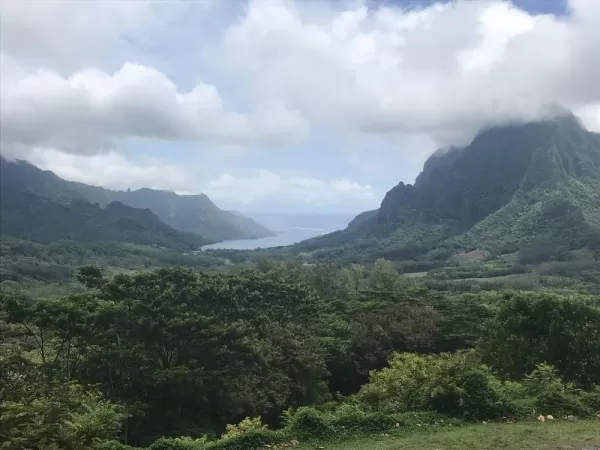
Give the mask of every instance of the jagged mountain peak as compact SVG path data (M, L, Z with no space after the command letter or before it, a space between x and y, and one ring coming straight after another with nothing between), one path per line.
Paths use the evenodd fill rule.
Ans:
M545 178L558 179L562 174L578 177L596 173L600 164L600 153L597 139L583 128L578 120L571 116L562 116L555 119L524 124L513 124L489 128L478 134L468 146L434 154L426 163L414 186L401 183L390 191L383 200L380 211L380 220L393 221L404 217L416 208L421 216L454 220L468 227L482 219L508 202L521 185L526 174L538 174L537 181L542 182Z
M429 252L441 246L446 249L437 253L445 255L452 249L473 249L483 247L497 251L513 249L539 242L561 242L569 248L599 242L600 232L600 135L587 131L573 115L564 114L547 120L528 123L516 123L492 127L482 130L467 147L439 150L429 158L414 185L401 182L386 194L378 210L358 217L347 230L330 238L326 236L300 246L325 254L329 251L350 254L358 248L369 258L379 256L399 259L428 258Z

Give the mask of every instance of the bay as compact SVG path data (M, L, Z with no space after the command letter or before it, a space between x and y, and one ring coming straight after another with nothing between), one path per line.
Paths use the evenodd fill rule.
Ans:
M258 239L251 239L224 241L208 245L202 247L202 249L226 249L249 250L253 249L274 247L290 245L320 235L327 233L325 229L310 228L292 227L285 231L278 233L277 235Z
M304 240L345 228L348 223L356 215L352 213L311 214L307 213L286 214L276 213L245 212L244 214L277 231L275 236L257 239L250 239L225 241L203 246L202 249L226 249L249 250L260 248L266 248L291 245Z

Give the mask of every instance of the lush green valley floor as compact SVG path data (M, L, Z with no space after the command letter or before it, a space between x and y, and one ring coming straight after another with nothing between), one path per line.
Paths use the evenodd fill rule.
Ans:
M441 430L437 432L420 433L408 436L368 438L336 444L306 444L296 448L324 448L328 450L393 450L397 449L408 450L466 450L470 449L485 450L499 449L512 450L576 450L600 448L600 421L584 421L570 422L557 420L544 423L488 424L476 425L460 428Z

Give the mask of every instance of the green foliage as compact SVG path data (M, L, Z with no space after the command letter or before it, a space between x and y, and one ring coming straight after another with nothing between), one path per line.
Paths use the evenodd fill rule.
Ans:
M144 443L162 435L202 435L210 431L220 431L240 416L261 416L270 423L277 423L283 409L321 401L327 398L324 355L312 329L319 306L317 297L304 286L253 274L245 276L210 275L183 269L163 269L158 271L133 275L120 274L100 286L100 290L56 300L41 300L31 305L12 299L5 301L7 320L23 326L22 333L48 373L99 385L108 396L131 407L134 415L126 424L130 437Z
M498 419L509 416L513 417L517 416L517 407L510 399L502 397L501 392L495 389L494 383L496 380L489 370L482 368L474 370L471 370L463 374L458 378L455 391L456 399L453 405L444 405L449 408L448 413L454 413L455 416L461 416L468 420ZM443 408L438 408L438 411L443 412Z
M330 418L323 413L311 407L305 407L300 409L294 414L287 427L289 432L300 439L329 439L335 435L335 429Z
M187 437L181 437L179 438L161 438L156 441L148 447L148 450L198 450L206 448L208 440L204 437L199 439Z
M86 287L90 289L99 288L107 281L103 276L102 271L98 268L94 266L85 266L77 269L76 274L78 281Z
M53 448L88 449L91 445L100 441L115 438L126 416L123 408L104 399L98 392L87 390L76 384L70 383L64 385L24 386L18 393L14 391L9 392L7 398L0 401L0 434L2 441L0 448L8 450L28 448L53 449ZM5 372L3 377L15 377L20 375L13 372Z
M250 418L246 417L238 424L229 424L226 426L226 430L222 437L226 439L237 436L247 433L251 431L263 431L267 429L267 426L263 424L260 417Z
M9 292L25 292L38 297L46 297L81 291L81 285L75 278L76 268L84 266L92 266L100 268L105 274L169 266L185 266L199 268L214 268L223 267L225 260L211 257L203 253L195 254L183 254L177 251L146 246L139 246L115 243L95 244L70 241L60 241L44 244L3 237L0 241L0 291Z
M208 445L206 448L212 450L257 450L290 440L289 436L285 433L276 431L266 430L250 430L250 431L230 437L222 439Z
M527 393L533 397L533 405L536 410L543 414L586 416L591 416L596 410L586 405L586 401L591 403L592 395L575 389L572 384L565 384L557 374L557 371L552 366L545 364L540 364L535 368L531 374L527 375L523 381Z
M495 319L486 327L485 334L480 346L485 360L507 376L517 379L528 373L532 372L537 364L546 363L553 365L565 380L575 382L587 388L600 383L600 308L581 297L570 297L564 298L550 294L512 294L499 311Z
M396 354L389 367L372 374L371 380L353 399L348 409L340 409L341 415L348 414L351 418L364 416L364 410L387 414L405 411L425 411L432 410L445 415L470 420L495 420L508 417L513 419L526 417L537 412L542 414L588 416L593 415L594 409L589 405L598 405L598 393L579 390L560 379L553 367L542 363L519 383L501 381L489 368L481 364L475 353L460 353L452 355L432 355Z
M476 354L469 352L465 353L433 355L422 355L403 353L395 355L388 368L372 373L370 383L365 385L357 395L355 401L373 411L391 413L434 410L440 413L469 420L491 420L507 416L515 416L518 408L510 399L505 397L500 388L500 383L489 369L481 364Z
M6 401L21 404L28 398L35 398L39 405L52 405L77 424L69 433L89 436L90 447L122 450L114 440L118 436L129 445L179 449L242 449L289 445L294 438L304 441L334 440L378 433L405 433L422 428L431 429L471 421L531 418L536 413L587 417L600 407L600 394L593 378L597 344L594 326L599 302L592 297L509 292L445 293L432 290L401 274L392 263L380 261L372 267L354 265L342 268L329 264L305 265L299 260L277 262L261 258L252 269L238 267L230 273L213 274L178 268L112 275L95 266L78 269L79 279L92 290L62 297L32 299L20 294L3 295L0 304L2 374L19 373L19 377L3 377L0 394ZM61 403L57 395L47 399L44 387L76 385L102 396L97 400L73 393L63 394L97 406L88 411L72 401ZM554 369L541 364L566 344L574 358L566 364L557 358ZM5 424L12 434L21 432L39 439L31 429L13 422ZM524 360L531 364L527 372L510 374L511 364ZM497 348L502 348L507 367L492 361ZM122 416L110 426L111 408ZM93 437L93 429L106 430L102 436ZM571 377L588 375L586 384ZM221 436L210 442L203 435ZM27 386L41 387L29 394Z
M591 410L596 412L600 411L600 386L595 386L592 390L581 394L581 400L584 405Z

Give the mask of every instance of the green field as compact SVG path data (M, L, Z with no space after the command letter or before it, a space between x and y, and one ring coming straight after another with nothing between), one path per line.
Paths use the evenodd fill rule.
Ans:
M552 422L540 423L496 424L474 425L466 427L434 432L429 431L406 436L374 437L334 444L306 444L299 447L309 449L323 448L329 450L393 450L397 449L408 450L465 450L469 449L488 450L496 449L517 450L593 450L600 449L600 421L584 421L570 422L557 420Z

